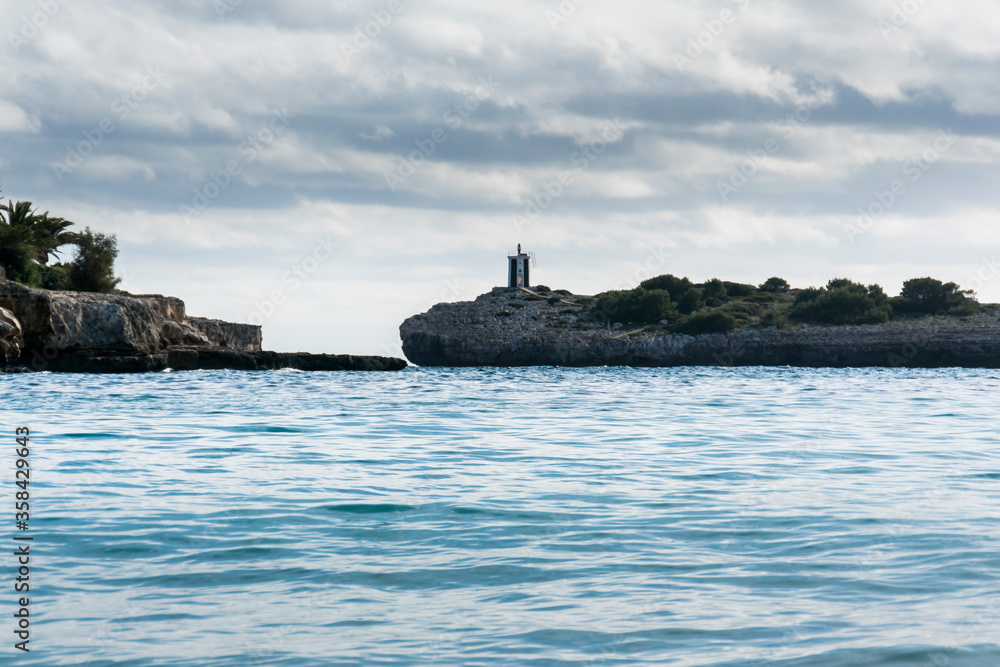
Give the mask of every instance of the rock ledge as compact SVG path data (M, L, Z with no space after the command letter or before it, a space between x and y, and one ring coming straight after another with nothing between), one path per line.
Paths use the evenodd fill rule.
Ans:
M262 334L260 326L187 316L183 300L159 295L111 295L41 290L0 279L0 370L7 372L129 373L173 370L263 370L294 369L311 371L358 370L399 370L408 366L405 360L394 358L271 352L262 350Z
M996 306L986 307L988 313L966 318L929 317L895 321L882 325L846 326L796 326L785 329L765 328L744 329L726 334L681 335L636 328L599 326L588 321L577 298L538 293L522 288L497 288L472 302L442 303L403 322L400 328L404 354L412 363L429 366L742 366L972 368L1000 368L1000 320Z

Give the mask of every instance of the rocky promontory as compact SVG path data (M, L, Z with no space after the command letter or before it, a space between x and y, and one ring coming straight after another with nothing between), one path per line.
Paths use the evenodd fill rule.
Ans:
M996 306L984 306L978 314L967 317L933 316L900 319L881 324L844 326L793 324L781 328L759 325L723 333L689 335L670 332L664 327L595 322L586 309L592 298L520 288L497 288L471 302L443 303L404 321L400 328L404 354L412 363L429 366L789 366L812 367L969 367L1000 368L1000 320Z
M386 371L406 368L405 360L383 357L268 352L262 349L261 326L187 316L184 301L177 298L158 295L123 295L41 290L0 278L0 370L30 372L122 373L210 369L261 370L294 369L311 371L370 370Z

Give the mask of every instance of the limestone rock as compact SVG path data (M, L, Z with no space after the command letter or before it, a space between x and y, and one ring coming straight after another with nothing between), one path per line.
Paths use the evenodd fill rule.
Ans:
M405 356L414 364L433 366L794 366L807 367L975 367L1000 368L1000 322L996 315L979 315L970 319L936 318L892 322L876 326L798 326L787 329L751 328L725 334L679 335L633 327L601 326L588 321L581 304L552 303L524 288L496 288L471 302L437 304L427 312L409 318L399 327Z
M13 361L19 358L22 350L22 329L21 324L15 315L10 311L4 308L0 307L0 365L4 365Z
M406 360L392 358L269 352L262 350L262 334L260 326L187 316L184 302L176 298L157 295L114 295L38 290L0 279L0 364L5 372L36 371L91 373L131 373L176 370L268 370L291 369L314 371L395 371L407 367Z
M25 347L33 349L84 350L103 350L124 353L147 354L175 345L195 345L218 346L248 351L261 350L261 332L258 326L187 317L184 302L177 298L158 295L114 295L33 289L10 281L0 280L0 306L12 311L20 320L24 329Z

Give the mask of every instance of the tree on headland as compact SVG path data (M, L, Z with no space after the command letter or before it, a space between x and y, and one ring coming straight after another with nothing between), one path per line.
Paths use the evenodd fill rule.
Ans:
M787 281L779 277L771 277L758 287L762 291L779 294L786 293L790 290L790 286Z
M75 291L108 293L113 291L122 280L114 275L114 264L118 253L115 235L108 235L92 232L88 226L75 242L77 249L76 256L69 270L69 283Z
M907 280L904 284L900 296L894 300L893 308L900 313L950 315L968 315L978 313L979 307L972 290L963 290L954 282L947 283L928 277Z
M774 277L757 286L713 279L696 285L686 278L667 274L648 279L635 289L606 292L595 296L585 307L590 320L602 324L618 323L653 330L694 335L706 333L725 333L732 330L759 327L785 328L794 324L846 325L881 324L906 313L957 316L975 315L980 308L971 291L961 290L958 285L925 278L909 280L904 285L901 296L890 299L882 287L876 284L866 285L844 278L834 278L823 287L810 287L793 291L785 279Z
M886 322L891 318L893 312L887 296L882 288L875 284L867 286L844 278L829 280L826 289L811 288L798 293L791 315L795 319L807 322L842 325L851 324L874 324Z
M113 264L117 256L116 237L92 232L88 229L82 234L69 230L75 223L60 217L50 216L48 212L40 213L28 202L15 202L9 199L6 205L0 205L0 268L7 279L34 287L65 290L107 292L114 291L121 279L115 278ZM51 258L58 257L60 248L68 245L77 245L76 257L71 263L48 264Z
M724 283L719 279L712 279L704 283L702 292L705 302L708 306L716 307L726 302L729 297L727 289Z

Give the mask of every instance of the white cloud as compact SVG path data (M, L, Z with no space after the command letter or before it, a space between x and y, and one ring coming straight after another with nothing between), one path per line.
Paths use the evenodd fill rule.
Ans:
M99 0L84 6L72 4L24 47L0 52L0 127L6 146L1 167L5 195L32 200L45 209L119 236L129 289L175 293L201 314L241 319L316 239L331 234L345 250L267 325L266 341L278 348L379 353L401 319L442 299L448 281L461 280L468 299L504 280L504 253L520 241L540 255L539 279L578 291L605 290L646 262L653 248L670 248L672 273L758 282L776 273L796 284L820 284L840 274L894 288L917 273L962 281L1000 241L991 224L1000 205L992 187L1000 173L1000 80L995 77L1000 8L985 0L955 5L928 2L883 38L878 21L891 19L896 0L833 3L704 1L583 3L553 29L545 12L559 11L559 2L527 0L473 4L460 0L412 2L350 60L341 52L382 3L242 3L220 18L208 3L133 3ZM850 242L843 228L947 127L952 127L957 141L868 233ZM626 130L525 228L511 222L614 117ZM58 183L50 166L107 117L117 126L78 168ZM393 192L384 177L438 127L448 139ZM242 169L189 225L179 208L233 159ZM779 147L725 204L716 188L772 137ZM481 77L492 77L502 85L456 127L443 114L475 90ZM295 114L287 128L250 157L240 144L266 127L278 107ZM168 75L123 119L113 104L142 83L150 66ZM702 49L682 70L674 61L693 41ZM10 15L18 18L36 6L31 0L11 0ZM810 112L791 128L782 121L805 105ZM727 8L736 16L720 33L715 22ZM983 298L1000 299L1000 285L982 288Z
M40 123L37 118L30 116L20 107L8 101L0 99L0 132L14 132L37 133L40 129Z

